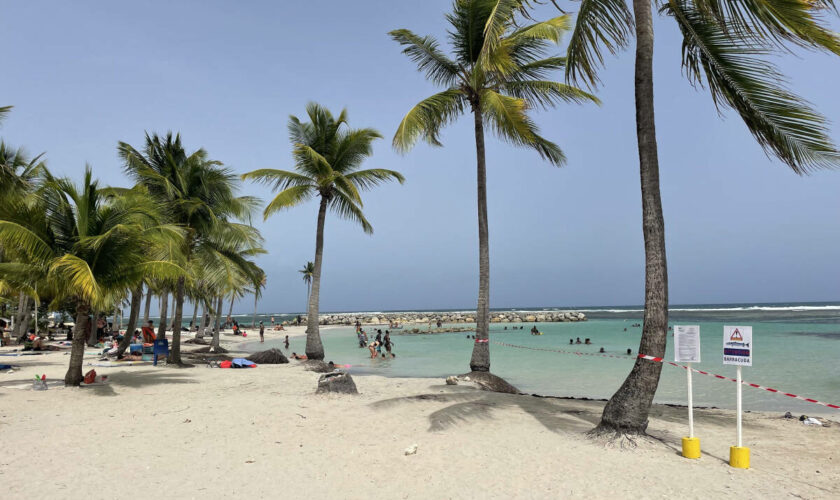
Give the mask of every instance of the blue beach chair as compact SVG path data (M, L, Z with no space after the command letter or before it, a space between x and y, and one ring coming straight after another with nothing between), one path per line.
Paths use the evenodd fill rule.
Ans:
M158 356L161 355L168 356L169 352L168 341L167 339L154 340L153 353L153 366L157 366Z

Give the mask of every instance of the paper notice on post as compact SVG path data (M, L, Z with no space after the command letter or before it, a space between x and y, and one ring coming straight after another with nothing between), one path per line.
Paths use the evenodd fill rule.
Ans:
M699 363L701 360L700 343L700 329L699 325L674 325L674 347L675 361L680 362Z

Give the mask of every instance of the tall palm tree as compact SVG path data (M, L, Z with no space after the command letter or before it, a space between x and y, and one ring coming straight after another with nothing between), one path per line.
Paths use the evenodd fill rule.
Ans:
M133 198L105 196L87 168L81 185L76 186L68 179L55 179L49 175L34 204L4 205L0 211L0 242L16 250L22 258L18 262L0 264L0 271L6 279L16 280L22 287L32 284L48 287L47 293L53 295L53 304L69 299L76 303L76 321L69 366L65 379L66 386L79 385L82 379L82 363L87 332L88 316L91 310L105 310L143 279L150 276L176 276L181 273L180 267L170 262L150 260L143 248L147 242L163 239L177 245L182 236L177 228L157 224L153 218L154 208Z
M682 35L682 68L692 85L707 88L718 111L732 109L740 115L748 129L766 152L778 158L799 175L814 169L838 166L840 155L830 139L823 117L785 87L785 78L766 57L792 46L822 50L840 55L840 38L825 25L824 14L834 11L834 0L791 2L771 0L664 0L656 4L660 13L674 20ZM567 54L567 80L596 86L604 51L615 53L627 46L635 34L635 106L641 183L643 230L645 245L645 317L639 352L658 357L664 356L668 321L668 280L654 112L652 59L654 47L652 6L650 0L632 0L632 11L629 2L622 0L582 0ZM597 432L645 433L650 408L659 380L661 365L638 358L627 379L606 405ZM521 0L498 0L503 9L519 8L524 4Z
M489 126L500 138L515 145L534 149L544 159L556 166L563 165L565 158L560 148L540 135L537 127L527 113L531 108L550 108L562 102L598 101L595 97L575 87L549 80L551 73L564 67L565 58L557 56L545 57L550 47L557 44L570 24L570 18L564 15L545 21L518 27L513 22L513 11L498 13L496 0L455 0L452 13L445 16L450 25L449 38L455 58L450 58L438 48L438 42L430 36L421 37L406 29L401 29L390 32L391 37L404 47L403 51L432 82L446 88L416 104L401 121L393 140L394 148L405 153L422 137L431 145L440 146L438 138L441 129L468 110L473 114L476 149L479 252L479 279L476 324L476 338L470 363L473 372L488 372L490 368L488 333L489 327L489 244L486 183L485 126ZM484 28L491 23L498 23L499 29L486 34Z
M308 261L304 267L300 270L298 272L302 274L302 278L305 283L307 287L307 293L306 297L307 309L310 295L310 290L312 279L314 272L314 264L312 261Z
M347 113L344 109L336 119L326 108L311 102L306 109L310 122L304 123L294 116L290 117L288 125L290 139L294 148L295 172L273 169L261 169L242 175L243 179L251 179L271 185L279 192L263 211L266 219L277 211L293 207L315 196L320 198L317 225L315 257L308 311L306 354L309 359L322 360L324 355L318 324L320 283L323 248L323 236L326 213L328 208L341 217L358 223L366 233L370 234L374 231L362 212L363 203L359 192L390 180L404 181L403 175L395 171L384 169L359 170L361 163L372 154L372 142L382 137L377 131L369 128L351 129L347 124Z
M227 224L223 231L218 228L229 220L248 216L256 200L250 197L236 197L236 177L218 161L211 160L202 148L188 155L181 142L180 136L169 133L164 137L147 134L143 153L126 143L120 141L118 148L126 172L139 184L143 185L153 199L159 203L171 222L183 227L186 233L181 251L187 269L197 248L213 240L225 238L224 245L242 241L253 241L255 230L244 225ZM169 363L180 364L180 337L187 276L181 274L174 286L174 327Z

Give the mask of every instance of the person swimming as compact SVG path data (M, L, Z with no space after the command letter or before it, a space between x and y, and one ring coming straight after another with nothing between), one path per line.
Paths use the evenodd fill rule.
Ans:
M605 350L602 346L599 351L601 353L605 353Z
M582 342L580 338L578 337L577 336L576 341L575 343L577 344L581 344Z
M573 338L572 340L570 337L569 342L569 344L572 345L574 344Z

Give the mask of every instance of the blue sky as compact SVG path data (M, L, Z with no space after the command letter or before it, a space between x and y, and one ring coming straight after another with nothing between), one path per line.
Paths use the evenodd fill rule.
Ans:
M435 91L385 33L400 27L446 39L444 17L451 1L391 2L384 0L284 2L254 1L1 2L4 75L0 82L0 104L16 106L0 132L6 141L46 155L52 171L78 179L87 162L104 184L128 185L116 153L117 140L141 145L144 132L180 131L188 149L203 148L238 173L265 167L292 168L285 126L289 114L303 115L305 103L314 99L337 112L346 106L352 126L378 128L384 135L366 166L398 169L407 177L405 185L388 185L365 194L365 210L376 231L372 237L334 216L327 219L321 310L365 310L474 307L477 289L477 245L474 141L469 116L443 132L444 149L420 145L404 157L391 150L390 140L402 116L417 101ZM670 18L656 22L655 91L660 162L672 303L700 303L840 300L840 171L825 171L801 178L764 154L735 114L718 114L706 92L694 90L681 75L679 36ZM491 305L495 307L641 304L644 290L640 198L634 118L632 49L608 60L599 94L604 105L567 106L534 115L545 136L561 145L570 161L561 170L547 165L532 151L519 150L488 136L488 186L491 250ZM297 311L303 308L306 289L297 272L313 255L317 205L313 202L263 221L255 217L270 253L259 261L268 274L268 287L260 311ZM777 60L797 90L834 122L840 114L840 102L834 94L840 73L838 59L822 54L799 52ZM242 190L268 200L268 190L247 183ZM244 313L254 308L250 297L234 308Z

